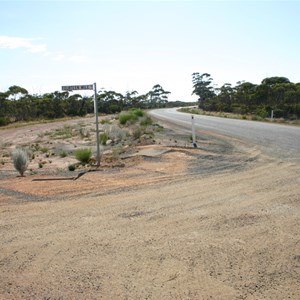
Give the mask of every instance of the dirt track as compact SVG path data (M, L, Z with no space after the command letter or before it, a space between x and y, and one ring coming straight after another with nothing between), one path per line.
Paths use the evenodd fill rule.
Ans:
M49 181L33 182L33 178L42 178L39 174L21 179L12 174L1 179L0 187L0 299L299 299L300 289L299 201L300 189L299 164L280 161L266 157L256 149L219 137L205 136L198 150L171 145L157 145L152 147L165 147L165 153L158 156L139 156L129 159L125 168L88 173L75 181ZM173 137L170 130L167 137Z

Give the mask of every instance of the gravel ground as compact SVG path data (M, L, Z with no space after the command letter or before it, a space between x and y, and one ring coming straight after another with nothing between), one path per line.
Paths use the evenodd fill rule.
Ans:
M0 299L299 299L300 289L299 214L300 168L298 163L278 160L261 153L258 148L237 140L210 133L203 134L196 149L190 147L187 133L183 130L172 130L166 123L164 131L157 135L155 145L136 147L137 155L123 158L125 168L101 168L96 172L90 172L75 180L34 181L34 179L57 179L62 177L61 173L37 174L20 178L12 171L0 180Z

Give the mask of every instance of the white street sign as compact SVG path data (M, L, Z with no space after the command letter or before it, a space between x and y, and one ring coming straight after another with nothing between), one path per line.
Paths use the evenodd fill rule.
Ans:
M84 90L94 90L94 106L96 121L96 134L97 152L97 167L101 166L100 165L100 139L99 134L98 115L97 94L97 90L96 83L93 84L85 85L61 86L63 91Z
M93 90L94 88L93 84L88 84L90 85L80 85L66 86L62 86L62 90L65 91L81 90Z

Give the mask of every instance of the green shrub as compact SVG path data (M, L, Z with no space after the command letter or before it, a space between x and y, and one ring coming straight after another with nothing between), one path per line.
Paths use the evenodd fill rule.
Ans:
M41 149L40 147L40 151L43 153L46 153L50 150L46 147L42 147Z
M73 131L72 127L65 125L61 128L56 129L52 134L51 132L51 137L53 138L60 139L64 139L71 138L73 135Z
M254 115L252 115L251 118L251 120L256 121L262 121L263 120L260 116Z
M150 117L147 115L145 116L141 119L140 124L142 126L147 126L152 125L153 121L152 121L151 117Z
M0 126L4 126L8 124L9 123L8 119L4 117L0 117Z
M264 118L268 117L268 113L264 107L260 107L256 109L256 115L259 117L264 119Z
M106 143L109 138L107 133L105 132L101 134L100 135L100 142L102 145L106 145Z
M130 111L135 115L138 117L143 117L145 114L143 110L139 109L132 108Z
M29 162L29 158L27 153L26 150L20 148L16 148L18 149L15 149L12 155L14 167L19 172L21 176L24 176L24 174L28 166Z
M75 171L76 167L74 164L71 164L68 166L68 170L71 171Z
M31 149L33 152L38 151L40 151L40 147L41 148L39 144L40 143L36 143L31 145Z
M120 124L124 125L128 123L126 122L130 122L133 123L137 121L137 120L145 115L144 111L140 109L131 109L131 110L124 112L126 111L121 112L119 116L119 120Z
M100 123L103 125L104 124L109 124L112 122L108 119L101 119Z
M62 150L59 155L60 155L61 158L63 158L67 156L69 154L64 150Z
M139 139L143 134L143 132L141 128L139 127L138 127L134 129L133 134L134 139Z
M75 151L75 155L76 159L82 163L83 164L85 164L89 162L92 155L92 150L89 148L81 148L83 149L79 149Z
M119 121L121 125L124 125L128 123L129 121L133 123L134 122L139 118L136 115L130 111L126 112L121 112L119 116Z

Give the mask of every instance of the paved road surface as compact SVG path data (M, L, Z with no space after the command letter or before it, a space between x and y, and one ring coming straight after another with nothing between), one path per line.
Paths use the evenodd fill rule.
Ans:
M262 149L264 151L270 155L278 157L281 159L295 161L300 161L300 127L252 121L231 119L198 115L194 115L196 129L203 129L222 134L228 136L238 138L253 144L259 145ZM187 127L191 127L191 115L186 113L181 113L172 108L173 109L163 109L151 111L151 115L157 118L166 120Z

